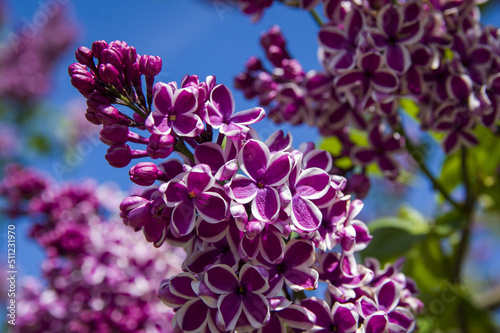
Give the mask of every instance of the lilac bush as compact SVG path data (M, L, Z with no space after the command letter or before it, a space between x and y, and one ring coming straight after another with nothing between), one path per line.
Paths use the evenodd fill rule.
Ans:
M306 124L316 127L325 140L321 146L333 155L333 173L348 178L348 186L343 190L361 198L369 193L371 176L382 176L393 188L407 182L420 171L438 200L433 201L433 218L424 217L421 213L402 207L398 216L381 217L369 227L375 238L366 252L388 262L394 262L397 253L408 258L404 271L416 278L428 307L420 322L422 332L470 332L495 330L491 311L499 307L498 295L487 298L475 296L465 270L469 249L475 226L481 221L497 216L500 205L500 157L497 153L500 140L499 86L499 28L480 24L480 9L488 11L490 5L484 1L391 1L351 0L293 1L277 1L288 7L298 7L310 13L317 24L318 57L320 68L307 71L295 57L278 25L262 33L260 41L266 60L251 56L245 65L245 70L235 77L235 86L249 99L257 99L259 105L270 109L268 116L277 123ZM237 1L244 13L258 20L273 2ZM452 301L442 302L442 294L451 289L456 292ZM384 301L366 311L362 314L374 313ZM486 283L481 283L484 294L491 295ZM400 195L392 192L394 202ZM440 310L432 306L443 303ZM320 229L325 235L332 232Z
M127 231L116 219L116 211L107 211L106 202L112 202L117 193L91 182L77 184L59 184L35 171L15 165L7 165L5 175L0 184L0 192L11 215L34 221L29 234L44 249L47 256L42 265L45 287L38 279L30 278L21 283L17 320L13 332L76 332L80 333L99 332L173 332L171 321L174 315L172 311L161 304L156 296L157 286L165 276L178 273L184 254L168 245L154 250L138 235Z
M210 76L204 81L193 75L186 75L181 82L154 83L154 78L161 70L162 62L159 57L138 54L134 48L121 41L95 41L91 49L81 46L76 53L77 62L69 67L71 82L87 100L87 120L101 126L101 141L110 146L105 157L112 167L127 167L133 159L149 158L130 167L130 179L136 184L147 187L142 193L129 196L119 205L123 222L135 231L142 230L147 241L161 249L168 244L183 248L186 254L181 273L168 278L159 285L159 298L176 312L172 324L176 332L223 332L227 331L284 332L287 328L305 331L318 331L321 327L337 332L395 332L412 331L415 326L415 314L422 309L413 281L399 271L399 264L386 266L382 271L374 258L361 264L355 254L367 246L371 237L365 224L355 218L363 204L343 192L348 182L344 177L329 173L333 166L332 156L308 142L296 149L292 148L292 135L278 131L262 142L251 125L263 119L265 111L259 107L237 112L231 91ZM328 285L324 300L313 297L306 298L304 291L316 290L320 282ZM392 144L391 139L374 139L376 143ZM146 83L146 94L142 89L143 75ZM123 105L135 112L130 116ZM175 152L179 158L168 159Z
M57 62L71 46L75 39L77 32L76 26L68 16L66 7L56 1L43 13L47 18L45 24L37 25L32 23L24 29L6 34L0 54L0 95L3 99L12 100L18 103L25 104L33 103L39 100L50 91L52 71Z
M498 106L499 41L497 28L482 26L479 22L479 9L474 1L432 1L428 2L410 1L397 2L385 1L350 1L324 0L321 5L323 19L311 8L320 25L317 36L321 69L305 71L298 60L290 56L285 37L277 25L261 35L261 43L271 70L258 57L251 57L246 64L246 70L235 77L236 88L243 91L247 99L257 98L260 105L270 107L269 117L275 121L296 124L306 123L318 127L320 134L326 137L338 136L343 148L336 158L350 157L356 166L361 167L376 162L380 170L392 180L402 170L389 159L398 151L396 146L387 143L370 141L368 145L388 158L384 161L366 156L360 160L357 148L358 144L350 134L353 128L370 134L382 125L382 132L397 139L406 136L399 108L414 109L412 116L418 120L421 130L438 134L445 154L451 154L459 149L476 146L479 142L476 129L484 127L495 133L500 113ZM352 170L340 167L339 172L347 173ZM413 147L410 141L405 147L411 151ZM300 4L284 1L291 6ZM244 1L238 1L243 7Z

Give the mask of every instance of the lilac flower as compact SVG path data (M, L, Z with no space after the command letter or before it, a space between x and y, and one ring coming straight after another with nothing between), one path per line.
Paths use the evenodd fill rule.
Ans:
M160 134L169 134L172 130L178 135L189 137L193 137L198 135L203 131L204 127L200 117L195 112L198 106L198 91L194 89L186 88L177 89L177 87L173 85L161 83L157 83L154 87L153 92L153 101L156 111L151 112L146 121L146 126L151 133Z
M316 316L315 325L315 329L309 330L312 332L326 332L353 333L357 331L358 327L358 320L359 316L353 303L347 303L343 304L336 302L332 308L324 301L315 297L313 297L301 301L301 306L312 312Z
M273 269L269 270L274 273L270 277L270 284L272 284L274 288L278 287L281 289L284 281L293 291L309 290L313 290L317 288L318 282L318 272L311 267L315 261L314 247L312 245L309 241L294 239L288 242L285 247L282 260L277 263L272 263L264 261L261 263L265 266Z
M206 165L202 164L194 167L186 172L182 179L174 179L164 185L161 191L165 193L165 201L168 207L174 207L172 214L172 230L174 235L183 236L191 232L195 228L196 211L208 222L216 223L226 218L227 204L222 196L209 190L215 185L215 179L211 176L210 167Z
M423 25L421 21L417 19L420 16L421 8L408 2L406 6L397 7L392 4L388 4L379 10L376 19L378 29L370 32L370 36L375 46L384 51L386 62L389 67L395 71L402 74L406 72L411 64L411 58L407 45L413 44L420 40L423 34ZM408 5L412 6L412 10L405 10Z
M324 196L327 194L332 195L328 191L330 187L331 179L329 175L324 171L315 167L304 170L300 168L302 156L299 156L295 166L290 175L289 182L289 194L287 194L290 198L290 216L295 227L299 230L305 232L311 232L317 230L320 224L322 216L321 212L313 200L322 198L322 200L325 200Z
M361 85L361 96L366 96L372 89L378 92L389 93L394 91L398 87L399 83L398 77L390 70L383 69L383 59L378 53L367 53L360 57L359 56L358 65L359 69L354 69L344 72L335 79L336 86L342 91L356 85Z
M326 50L333 53L333 56L327 60L327 67L334 73L338 73L343 70L354 68L357 49L358 46L362 37L362 32L365 28L365 18L363 12L357 9L353 9L346 16L343 21L343 26L326 25L321 28L318 34L319 43Z
M250 259L255 259L259 254L269 263L276 263L283 260L285 245L284 239L282 237L284 227L280 229L278 225L279 221L274 224L267 223L257 220L253 220L248 222L245 228L245 235L243 236L239 245L239 253L241 258L247 261Z
M164 280L160 286L158 296L162 302L172 308L176 309L176 313L173 319L173 326L185 332L203 332L204 330L217 331L214 321L215 311L214 307L208 306L206 301L208 295L204 297L200 297L200 289L203 287L194 276L188 273L181 273L167 280ZM198 289L196 293L193 287ZM201 290L206 291L206 287Z
M305 330L312 329L315 319L314 314L306 309L285 299L284 297L276 297L271 299L268 299L271 311L270 321L264 326L259 328L258 333L272 333L279 332L283 333L286 332L287 327Z
M221 84L213 89L210 96L210 101L203 110L203 120L214 128L219 129L221 133L232 139L244 139L249 129L246 125L253 124L261 120L265 117L265 113L264 109L258 107L243 111L238 112L234 115L234 100L232 94L228 88Z
M100 201L98 193L106 190L87 182L76 185L50 183L46 180L46 189L25 197L31 209L30 216L24 213L30 219L36 215L37 222L32 229L31 235L43 246L49 256L42 265L46 288L38 287L32 282L23 285L19 297L24 306L19 308L15 331L31 333L47 331L109 332L114 331L129 333L145 333L150 331L173 332L170 322L174 313L159 303L154 292L164 274L177 273L184 256L167 245L159 249L150 247L142 239L142 235L132 233L115 221L107 221L106 216L111 212L104 212L105 204ZM25 177L17 181L33 182L33 178ZM104 198L109 201L115 200L116 190L115 194Z
M231 183L224 185L228 191L228 195L238 202L244 204L251 202L251 210L255 218L264 221L275 220L281 206L280 201L279 194L276 187L284 183L290 173L292 165L290 154L281 152L271 154L267 146L259 141L253 140L249 140L241 149L239 156L240 167L250 178L241 175L237 175L232 179Z
M357 147L353 152L353 157L363 165L367 165L373 162L376 162L382 171L386 173L391 177L395 177L398 173L398 166L389 154L399 151L404 143L404 139L400 137L398 133L383 135L383 128L380 126L373 126L369 133L368 139L372 146L368 148L362 147Z
M195 163L200 164L205 164L209 165L212 174L217 181L224 181L232 178L238 170L238 166L236 160L237 150L232 140L228 140L224 149L218 144L210 142L203 143L197 146L194 152Z
M262 295L269 287L267 280L269 274L258 266L253 266L246 264L240 269L238 277L229 266L223 265L215 265L208 269L205 274L205 282L208 288L213 292L220 295L217 302L217 324L225 330L233 330L242 312L245 314L252 327L258 328L265 324L270 318L269 308L269 304L266 298Z
M377 322L372 324L373 328L373 332L383 332L388 329L389 332L405 332L412 331L415 325L414 318L410 311L402 307L398 307L400 290L400 286L392 281L388 280L376 289L375 297L375 301L363 295L357 302L358 311L363 318L368 319L375 314L381 316L375 320Z

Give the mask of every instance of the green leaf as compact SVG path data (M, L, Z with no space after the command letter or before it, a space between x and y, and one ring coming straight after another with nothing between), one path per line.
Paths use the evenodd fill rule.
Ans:
M405 255L410 249L425 240L426 236L429 232L430 228L428 223L422 215L412 208L407 206L401 209L399 216L393 217L386 217L378 219L369 224L368 227L373 238L369 246L363 251L363 255L376 257L383 262L391 261Z
M357 146L369 146L369 145L366 132L353 128L350 129L350 134L349 136L351 141Z
M320 143L319 148L328 152L334 156L338 156L340 153L342 149L342 145L338 137L330 137L325 139Z
M454 232L462 227L465 222L465 217L462 211L457 210L453 210L442 215L437 218L435 224L433 228L433 232L434 232L441 237L446 237L450 235Z
M29 138L28 142L31 147L36 151L40 153L44 154L49 152L51 148L50 139L46 136L42 134L35 134L30 137Z
M462 181L462 173L460 152L458 151L446 157L441 170L440 182L447 192L449 193L459 185Z
M400 105L403 110L411 117L416 120L418 120L417 116L419 112L419 108L416 103L412 100L407 98L401 98L400 101Z

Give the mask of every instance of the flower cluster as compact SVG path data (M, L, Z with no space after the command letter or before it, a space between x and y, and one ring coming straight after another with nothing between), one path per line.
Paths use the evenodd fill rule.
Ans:
M245 14L250 15L253 21L258 21L263 15L265 10L273 5L274 0L236 0L235 2L237 3L241 11ZM292 1L284 0L279 0L279 1L291 6L300 8L306 10L311 10L321 2L321 0L290 0Z
M31 235L46 251L48 258L43 262L42 269L48 287L42 288L38 280L29 280L23 284L14 332L77 332L81 333L96 332L172 332L171 323L173 313L159 302L156 295L157 287L165 275L178 273L183 254L177 250L167 246L155 251L136 234L128 232L117 220L108 220L101 202L112 199L112 192L91 183L58 186L33 170L11 165L5 169L5 176L0 186L2 196L8 205L19 202L20 198L26 202L22 205L24 210L16 213L37 222L32 225Z
M363 204L344 194L347 179L329 173L333 163L331 155L308 142L296 149L292 148L292 135L277 131L263 143L250 125L264 118L264 109L256 108L237 112L231 91L212 77L201 83L196 76L185 76L181 84L157 82L152 88L152 110L140 110L132 122L121 121L122 117L102 124L101 140L110 146L105 157L113 167L125 167L132 159L145 157L160 159L159 163L139 162L130 169L130 178L134 183L148 187L142 194L129 196L120 205L122 221L136 231L142 230L146 239L158 248L167 243L184 248L187 257L182 264L183 272L164 281L160 286L159 295L163 302L175 309L174 329L179 332L212 332L236 331L282 332L287 328L316 331L318 327L341 332L394 332L411 331L415 324L414 313L421 308L413 283L394 266L381 270L373 259L362 265L356 262L355 252L365 249L371 237L365 224L355 218ZM329 284L325 299L305 298L304 291L317 289L320 281ZM127 143L146 146L145 150L132 150ZM175 150L182 159L166 159ZM82 91L92 104L96 101L87 91ZM106 86L107 94L120 87ZM213 130L218 130L217 140L212 141ZM131 128L144 131L147 135L141 135ZM383 137L382 144L390 140ZM376 158L383 159L377 151Z
M51 73L57 60L68 50L76 36L76 27L67 17L66 8L57 2L42 5L38 17L42 20L35 22L27 22L19 32L6 34L0 54L0 96L7 99L11 99L21 103L32 102L47 94L50 87Z
M480 125L495 130L500 116L499 99L499 64L500 54L498 28L480 26L478 9L474 1L402 1L336 1L324 0L322 6L327 21L318 31L319 58L324 70L304 72L298 60L292 58L286 48L286 42L278 27L273 27L261 36L261 44L273 68L269 72L258 58L252 56L246 64L246 70L235 78L236 87L244 92L247 98L258 98L260 106L271 106L270 116L274 121L294 124L307 123L318 128L324 137L338 136L343 148L338 157L349 157L359 166L364 167L375 162L382 171L392 179L398 174L398 168L393 159L395 154L405 146L400 134L404 133L399 112L399 106L413 104L419 110L417 116L422 130L438 133L443 137L442 145L445 152L449 155L461 146L473 146L479 142L473 130ZM349 134L354 128L367 133L369 146L359 151Z

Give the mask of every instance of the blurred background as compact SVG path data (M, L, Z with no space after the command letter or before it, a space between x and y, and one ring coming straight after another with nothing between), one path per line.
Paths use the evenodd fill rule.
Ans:
M122 40L135 47L138 53L159 56L163 58L163 68L157 80L179 82L185 74L197 74L202 80L208 75L216 75L217 82L232 87L234 76L244 69L244 64L251 55L263 56L259 43L260 33L275 24L279 25L288 41L289 49L294 57L300 60L306 71L319 68L317 57L317 25L307 13L276 4L266 12L260 22L254 23L240 12L235 1L227 0L214 1L134 0L81 1L57 0L35 1L3 1L1 5L1 32L0 87L0 157L3 164L14 160L38 168L54 179L79 181L91 177L100 183L112 182L125 193L132 191L127 168L117 169L110 167L104 158L107 147L99 141L99 127L89 124L84 117L86 107L84 98L71 86L66 67L74 62L74 51L81 45L90 47L93 41L102 39L107 41ZM374 218L395 214L404 202L428 217L438 210L431 186L418 173L404 185L391 184L381 179L374 180L360 219L368 223ZM498 216L489 216L476 223L466 266L466 277L471 290L483 291L500 285L500 263L496 255L500 248L500 220ZM18 279L30 275L39 277L43 252L27 235L28 223L18 223L17 243ZM316 129L303 126L277 125L266 119L255 127L263 139L278 129L293 132L294 146L307 141L319 143L321 139ZM500 2L491 2L482 12L482 23L500 26ZM429 161L434 172L439 173L443 157L439 145L429 147ZM255 106L254 102L245 100L241 92L233 90L237 111ZM9 48L22 42L35 52L15 52L9 58ZM2 231L1 261L6 255L6 233ZM60 5L65 6L63 14L51 15L51 8ZM12 77L24 77L14 83ZM500 322L500 314L497 310L496 322ZM31 91L28 95L22 95L25 90Z

